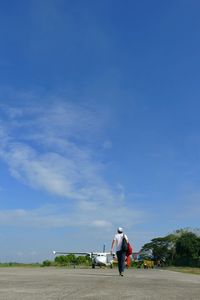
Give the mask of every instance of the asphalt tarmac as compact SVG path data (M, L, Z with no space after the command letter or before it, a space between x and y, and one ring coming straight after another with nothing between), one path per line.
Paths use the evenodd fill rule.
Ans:
M149 299L158 300L167 299L185 299L200 300L200 275L185 274L176 272L157 269L150 270L138 269L132 269L126 270L124 277L120 277L116 269L75 269L53 268L49 267L43 268L33 268L12 267L8 268L0 268L0 300L61 300L68 299L72 300L87 299L97 300L106 299Z

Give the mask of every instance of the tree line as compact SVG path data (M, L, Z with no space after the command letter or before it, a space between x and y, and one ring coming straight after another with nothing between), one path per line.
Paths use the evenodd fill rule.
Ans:
M171 234L165 235L167 236L154 238L148 243L144 244L141 251L144 253L151 250L153 259L159 262L164 265L186 266L193 267L200 267L200 242L199 229L196 230L180 229Z
M91 258L88 256L75 256L74 254L70 254L68 255L64 255L56 256L54 260L54 262L47 260L43 261L42 267L43 266L72 266L79 265L90 266L91 264Z

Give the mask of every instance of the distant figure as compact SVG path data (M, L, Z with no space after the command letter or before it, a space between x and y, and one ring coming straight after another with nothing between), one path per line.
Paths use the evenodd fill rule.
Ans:
M123 228L119 227L116 234L115 235L113 240L112 243L111 250L111 254L114 250L114 246L116 245L116 252L118 261L118 265L119 275L122 276L124 275L125 262L126 252L125 252L121 250L123 237L125 237L128 243L128 238L123 232Z

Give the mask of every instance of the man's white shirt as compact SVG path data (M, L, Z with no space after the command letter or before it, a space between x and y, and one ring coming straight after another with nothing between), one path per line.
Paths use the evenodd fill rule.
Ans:
M123 233L117 233L116 235L115 233L114 240L116 244L116 251L120 251L122 246L122 242L123 236L125 237L127 241L128 241L128 240L127 236Z

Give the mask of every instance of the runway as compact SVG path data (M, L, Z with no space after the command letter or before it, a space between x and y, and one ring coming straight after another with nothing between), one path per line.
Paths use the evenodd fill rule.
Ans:
M155 269L151 270L137 269L126 270L124 277L120 277L116 269L75 269L53 268L49 267L43 268L33 268L12 267L8 268L0 268L0 300L56 300L73 299L77 300L82 299L102 300L113 299L148 299L156 300L185 299L200 300L200 275L184 274L170 271Z

